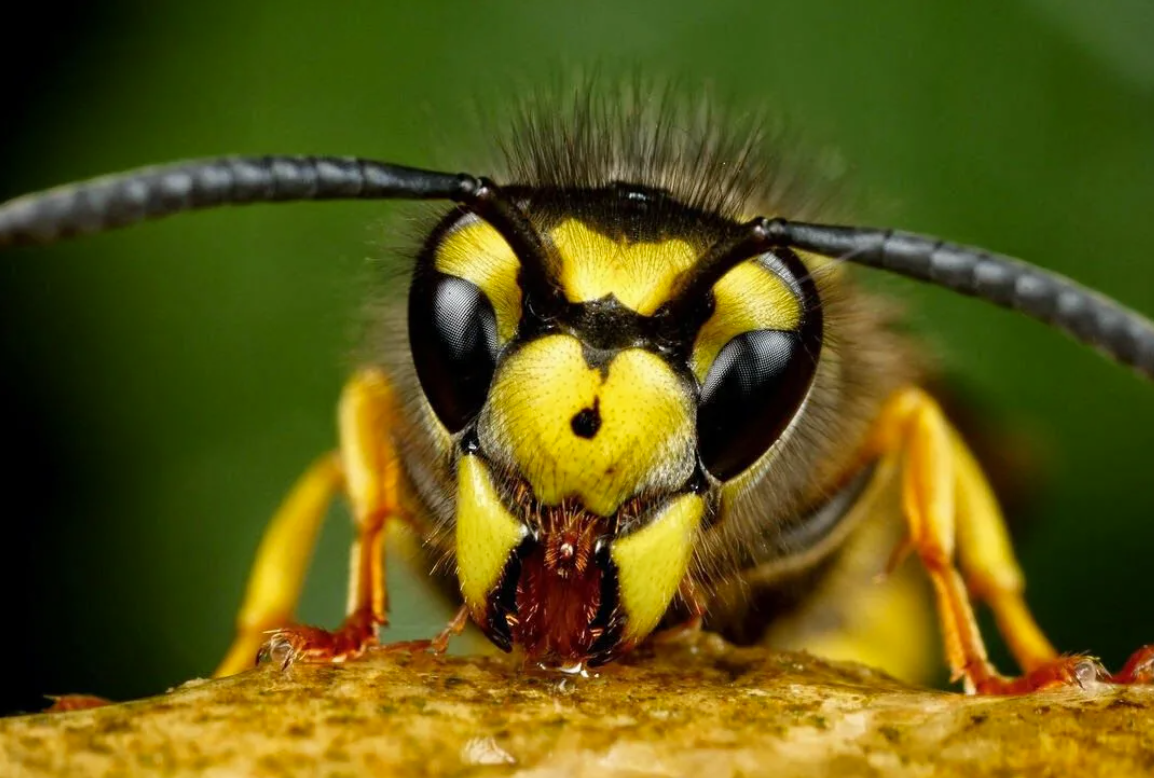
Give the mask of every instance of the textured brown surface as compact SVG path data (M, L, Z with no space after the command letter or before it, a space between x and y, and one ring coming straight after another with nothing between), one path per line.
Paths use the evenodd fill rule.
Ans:
M504 658L439 658L381 653L345 666L296 666L285 672L268 667L220 681L190 683L164 696L73 713L31 715L0 720L0 776L92 775L335 776L430 775L635 776L658 775L877 776L1154 775L1154 687L1067 690L1011 699L985 699L911 689L856 665L823 663L805 655L730 648L706 636L692 645L663 646L656 655L637 656L584 678L521 669Z

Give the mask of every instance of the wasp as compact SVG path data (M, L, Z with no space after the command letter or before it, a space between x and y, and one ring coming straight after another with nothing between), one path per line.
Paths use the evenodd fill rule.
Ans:
M1110 675L1088 656L1058 654L1032 616L1002 514L981 466L929 391L915 344L896 327L891 306L856 284L853 265L880 268L1014 309L1067 333L1149 378L1154 376L1154 326L1138 313L1039 267L987 251L910 233L826 223L796 200L755 138L719 132L703 112L611 108L580 97L571 111L529 110L518 119L494 179L346 157L227 157L146 168L25 196L0 206L0 247L47 243L198 209L244 204L350 199L447 201L412 251L407 311L387 320L386 334L342 390L337 413L339 446L309 466L273 518L258 549L232 647L216 674L232 675L265 655L291 661L341 662L374 647L387 618L383 545L394 529L418 541L431 574L448 580L462 606L441 635L406 647L441 651L471 620L496 646L551 665L594 666L610 662L657 635L705 626L729 636L871 663L907 679L925 676L935 619L949 669L969 693L1008 694L1096 679L1122 683L1154 682L1154 645L1138 650L1119 672ZM297 624L293 616L318 527L338 494L347 497L355 524L347 616L333 631ZM974 615L978 602L988 606L1022 673L1005 676L991 664ZM916 555L924 577L897 562Z

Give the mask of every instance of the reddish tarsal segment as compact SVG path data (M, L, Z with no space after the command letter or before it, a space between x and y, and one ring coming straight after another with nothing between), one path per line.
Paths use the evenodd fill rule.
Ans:
M53 704L46 709L44 713L59 713L76 711L102 707L113 704L110 700L97 696L78 694L70 694L50 698Z

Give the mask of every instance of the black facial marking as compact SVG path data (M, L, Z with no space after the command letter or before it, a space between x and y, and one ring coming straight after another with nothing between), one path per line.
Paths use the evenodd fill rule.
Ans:
M571 418L571 427L574 434L581 438L590 439L594 438L601 426L601 417L599 409L599 397L594 399L592 407L583 408Z
M517 610L516 596L517 584L520 578L523 560L533 549L537 542L532 536L526 536L507 561L498 583L489 598L487 605L486 622L482 627L486 635L497 647L507 652L512 650L513 643L510 616L515 618Z
M577 217L588 227L614 240L626 239L631 242L655 242L682 235L732 229L736 223L716 213L692 206L678 200L668 190L622 181L616 181L601 187L536 187L508 186L502 190L532 213L540 229L547 230L569 217Z
M622 649L621 640L625 622L620 604L619 578L617 568L611 557L609 543L599 544L595 554L595 559L602 572L600 606L598 612L590 624L590 630L600 631L600 635L590 647L588 665L592 667L602 665L612 660Z

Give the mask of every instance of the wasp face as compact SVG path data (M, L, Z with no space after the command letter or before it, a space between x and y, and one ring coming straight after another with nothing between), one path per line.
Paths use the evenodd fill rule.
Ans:
M569 662L603 663L640 641L657 626L690 569L694 549L722 485L764 457L798 411L812 379L820 340L820 316L804 268L796 257L762 256L734 269L700 299L673 306L707 249L737 225L681 205L662 192L618 184L595 190L559 193L525 191L518 194L548 250L547 267L529 269L492 227L474 215L451 215L435 230L418 265L410 295L409 322L416 371L433 414L449 434L457 472L455 549L460 587L472 617L497 645L520 645L531 657Z

